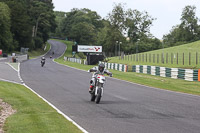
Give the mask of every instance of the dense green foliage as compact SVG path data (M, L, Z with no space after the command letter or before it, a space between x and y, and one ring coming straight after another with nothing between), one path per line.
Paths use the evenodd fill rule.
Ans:
M116 41L121 42L121 51L129 52L134 53L139 38L142 45L142 43L144 44L144 48L139 51L145 51L160 48L161 42L157 39L152 36L149 30L151 26L154 18L150 17L147 12L141 12L137 10L130 10L132 9L125 10L124 5L122 4L115 4L113 10L108 14L107 18L102 19L96 12L88 9L72 9L71 12L66 13L62 12L55 12L57 20L58 27L54 36L62 38L67 38L71 40L75 41L80 45L99 45L103 46L103 51L112 55L116 53ZM129 41L126 41L128 37Z
M102 27L100 17L97 13L88 9L80 9L82 10L77 9L73 9L71 12L67 13L66 12L66 17L63 19L61 31L63 34L65 36L76 41L78 44L85 45L91 45L95 43L96 41L98 29Z
M2 21L7 24L6 29L0 31L8 34L11 33L11 35L8 35L7 38L3 37L4 40L8 40L11 46L8 45L8 43L4 42L1 43L1 47L6 51L18 50L22 47L25 47L30 49L30 50L34 49L41 48L46 41L48 40L50 32L54 32L56 27L54 11L53 13L53 8L52 0L4 0L0 0L0 2L2 2L8 6L7 17L6 21ZM1 12L4 12L5 15L6 11L1 9L0 13ZM3 35L2 32L1 35Z
M10 10L8 6L4 3L0 2L0 48L5 49L12 49L11 43L12 41L12 35L10 31L11 26L10 15Z
M54 33L51 33L51 36L54 37L64 38L64 36L62 32L63 22L62 24L63 20L64 18L65 20L66 13L64 12L59 11L55 11L54 14L56 16L55 20L57 25L57 27Z
M181 17L181 23L173 27L169 34L163 36L163 42L156 38L150 33L150 29L153 24L154 18L149 15L147 11L141 12L135 9L125 9L124 4L120 3L119 4L115 4L113 8L106 18L102 18L94 11L87 9L72 9L71 12L55 12L57 19L58 27L54 36L62 38L67 38L73 41L75 41L80 45L99 45L103 46L103 51L109 56L113 56L119 55L123 50L126 54L131 53L139 53L154 50L160 49L164 47L169 47L195 41L200 40L200 27L198 24L199 20L195 13L197 7L193 6L187 6L183 9Z
M197 7L193 6L187 6L183 9L181 17L181 24L176 25L171 29L170 33L163 36L163 42L156 38L150 33L150 29L155 19L149 15L146 11L141 12L135 9L126 9L123 3L114 4L113 8L106 18L103 18L96 12L86 8L80 9L73 8L70 12L61 12L57 11L53 12L53 8L52 0L0 0L2 2L0 12L1 13L0 24L1 31L0 38L1 38L0 47L8 51L21 49L19 47L26 47L33 49L41 48L50 36L74 41L81 45L99 45L103 46L103 50L107 56L115 56L121 54L118 52L133 53L137 53L155 50L165 47L169 47L195 41L200 40L200 25L198 25L199 20L195 13Z
M200 25L198 25L198 22L199 20L195 13L196 9L196 7L194 6L187 6L183 9L181 17L181 24L177 25L173 27L169 34L168 34L163 37L165 46L170 46L179 45L184 43L191 42L195 41L200 40Z

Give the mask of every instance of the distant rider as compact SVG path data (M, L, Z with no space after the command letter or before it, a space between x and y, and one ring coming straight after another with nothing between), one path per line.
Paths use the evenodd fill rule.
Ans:
M45 58L44 55L41 59L41 63L44 62L45 62Z
M110 72L106 69L105 70L105 65L101 63L102 64L98 64L100 65L94 67L87 71L90 72L94 72L94 73L90 82L89 93L90 91L90 94L93 89L95 85L96 79L98 74L104 75L105 74L110 75L110 77L112 77L112 73Z

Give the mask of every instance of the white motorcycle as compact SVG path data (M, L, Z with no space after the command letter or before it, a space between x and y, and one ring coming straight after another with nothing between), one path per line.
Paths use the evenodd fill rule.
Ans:
M100 102L101 98L103 95L104 87L106 80L105 76L102 74L94 75L93 73L93 78L95 78L95 82L94 87L91 93L90 92L91 96L91 101L94 101L98 104ZM109 76L112 77L112 74Z

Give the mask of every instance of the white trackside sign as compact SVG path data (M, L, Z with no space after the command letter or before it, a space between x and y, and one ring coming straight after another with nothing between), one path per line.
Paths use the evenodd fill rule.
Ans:
M82 45L78 45L77 51L80 52L102 52L102 46L90 46Z

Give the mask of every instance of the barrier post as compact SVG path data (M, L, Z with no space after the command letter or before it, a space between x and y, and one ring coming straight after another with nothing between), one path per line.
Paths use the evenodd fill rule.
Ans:
M198 71L198 80L200 83L200 68Z

